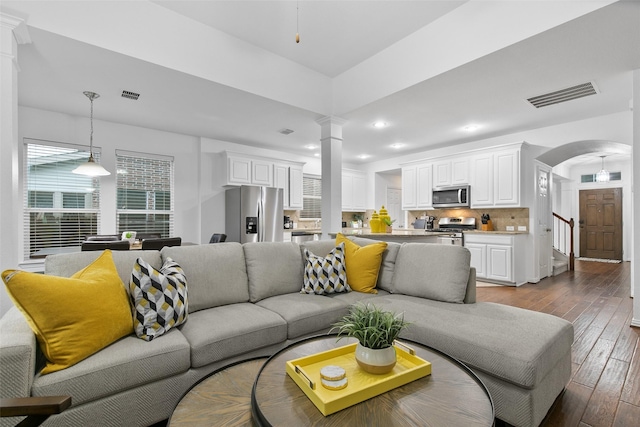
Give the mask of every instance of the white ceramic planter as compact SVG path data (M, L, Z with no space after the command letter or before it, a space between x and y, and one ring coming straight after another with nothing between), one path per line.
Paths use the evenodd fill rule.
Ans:
M373 374L384 374L390 372L396 364L396 351L394 346L382 349L373 349L367 348L358 343L356 347L355 354L356 360L359 366L366 372Z

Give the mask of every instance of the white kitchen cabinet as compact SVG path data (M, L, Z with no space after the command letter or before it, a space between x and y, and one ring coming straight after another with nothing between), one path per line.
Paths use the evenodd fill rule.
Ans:
M303 209L302 190L302 166L280 163L276 163L274 166L274 187L283 189L283 206L285 210Z
M402 167L402 208L406 210L411 209L423 209L432 207L433 173L433 165L429 163Z
M250 185L273 186L273 161L252 158L248 156L239 156L226 153L227 174L226 185Z
M494 154L494 164L495 168L494 185L494 206L519 206L520 200L520 151L512 149L498 152Z
M517 148L499 151L477 154L471 157L471 177L470 181L471 201L471 208L490 207L520 207L520 152Z
M512 234L508 235L487 233L464 233L464 246L471 252L471 266L476 268L476 277L484 280L519 286L525 282L525 261L526 255L525 250L526 234Z
M298 166L289 166L289 209L303 209L303 169L302 164Z
M423 209L423 208L432 208L433 184L432 182L433 176L432 172L433 168L432 164L421 164L416 166L417 183L416 181L417 197L417 208Z
M489 153L487 154L477 155L471 158L471 170L470 191L471 207L488 207L493 206L493 183L494 179L493 162L493 154Z
M483 243L473 243L465 242L465 247L470 251L471 255L471 261L470 265L476 269L476 278L486 278L486 264L487 245Z
M466 157L457 157L453 158L448 158L437 161L433 163L433 187L442 187L458 185L465 185L469 183L469 159Z
M366 175L359 171L347 170L343 170L342 175L342 211L362 211L366 210Z

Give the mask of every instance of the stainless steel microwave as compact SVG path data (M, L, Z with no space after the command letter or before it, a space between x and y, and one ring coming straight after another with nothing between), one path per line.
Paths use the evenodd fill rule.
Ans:
M470 207L470 188L467 184L466 186L440 187L433 189L432 198L432 206L435 208L462 207Z

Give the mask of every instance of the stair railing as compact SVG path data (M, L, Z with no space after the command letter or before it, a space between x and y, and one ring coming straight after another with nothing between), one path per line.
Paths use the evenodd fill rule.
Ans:
M568 220L553 212L554 221L553 219L553 248L568 256L569 260L569 270L573 272L574 268L575 257L574 250L574 219L572 218Z

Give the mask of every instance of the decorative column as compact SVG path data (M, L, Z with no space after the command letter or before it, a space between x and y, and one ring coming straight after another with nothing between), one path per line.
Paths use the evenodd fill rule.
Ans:
M0 195L0 243L0 271L11 268L17 268L22 259L22 255L24 246L21 234L22 228L22 199L20 191L20 178L18 124L18 75L19 67L17 62L18 44L31 43L26 25L22 19L6 14L0 14L0 94L0 116L1 120L0 133ZM0 286L0 316L4 314L12 305L4 286Z
M342 126L347 122L343 119L335 117L327 116L317 121L321 128L322 198L321 208L322 218L322 239L329 239L328 232L336 232L341 230L342 214Z

